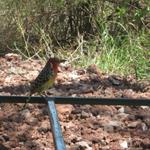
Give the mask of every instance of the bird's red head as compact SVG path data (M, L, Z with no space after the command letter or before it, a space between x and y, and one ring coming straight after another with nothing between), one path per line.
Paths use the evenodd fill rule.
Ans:
M56 58L56 57L52 58L49 58L48 63L52 64L54 72L57 73L59 70L60 72L59 68L59 64L66 61L66 60Z

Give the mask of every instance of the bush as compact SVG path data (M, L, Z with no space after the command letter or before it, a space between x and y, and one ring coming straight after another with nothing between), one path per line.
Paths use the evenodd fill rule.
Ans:
M30 58L37 57L42 58L57 55L71 59L71 61L79 59L78 63L74 64L87 65L94 63L98 64L104 71L109 72L121 73L123 74L134 73L139 77L147 76L148 64L148 52L150 45L148 40L149 36L150 20L149 21L150 4L149 0L106 0L107 1L99 0L59 0L55 1L51 0L34 0L30 1L28 0L24 1L14 0L0 0L0 7L1 8L0 17L1 21L0 26L0 54L13 50L19 53L26 58Z

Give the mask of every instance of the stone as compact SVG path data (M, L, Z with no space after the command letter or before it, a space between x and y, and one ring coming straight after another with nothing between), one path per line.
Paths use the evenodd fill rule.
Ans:
M80 141L80 142L75 143L78 145L79 145L80 149L83 150L81 149L86 150L92 150L92 147L89 146L88 142L84 141Z
M128 149L128 145L127 141L121 141L119 142L121 147L124 149Z

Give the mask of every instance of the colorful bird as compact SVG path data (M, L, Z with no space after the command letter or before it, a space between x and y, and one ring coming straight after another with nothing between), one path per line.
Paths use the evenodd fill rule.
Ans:
M47 90L51 87L52 87L54 83L57 76L57 75L59 68L58 68L60 63L65 62L65 60L61 60L57 58L49 58L49 59L46 64L42 70L39 74L34 81L31 82L29 97L29 98L26 103L29 102L30 98L34 93L38 93L39 95L43 92Z

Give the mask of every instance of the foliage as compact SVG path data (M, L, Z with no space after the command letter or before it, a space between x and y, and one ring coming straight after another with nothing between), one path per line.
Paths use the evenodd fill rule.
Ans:
M149 56L150 42L149 44L150 35L149 31L150 27L150 1L148 0L104 0L50 0L31 0L33 1L25 0L0 0L0 17L1 21L0 26L0 54L4 53L11 50L14 50L26 58L34 58L32 57L45 58L51 56L57 55L68 58L68 61L73 62L74 64L86 66L92 63L96 63L103 70L110 73L133 74L138 78L148 77L149 63Z

